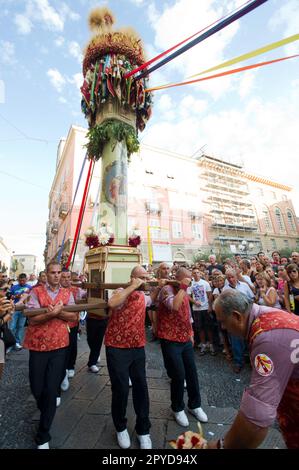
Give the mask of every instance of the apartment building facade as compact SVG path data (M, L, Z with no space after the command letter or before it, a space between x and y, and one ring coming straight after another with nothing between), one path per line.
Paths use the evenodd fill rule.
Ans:
M10 268L10 260L11 256L9 250L2 237L0 237L0 272L3 272L8 273Z
M142 145L138 154L132 156L128 172L128 232L137 226L141 233L142 242L140 247L144 262L179 261L191 262L205 253L242 253L249 256L263 249L269 254L276 249L288 248L299 249L299 228L291 198L292 188L263 177L249 173L243 166L230 163L217 158L204 155L197 158L192 158L146 145ZM55 258L60 251L68 253L73 239L83 190L83 183L87 171L86 164L72 211L71 207L85 154L84 148L86 129L72 126L66 139L59 144L56 171L49 197L49 216L45 254L46 261ZM100 160L95 166L91 187L83 221L74 269L81 270L86 249L83 235L86 229L90 225L100 181L101 165Z
M37 258L35 255L29 254L15 254L11 257L10 272L9 276L13 278L17 278L21 273L24 273L28 275L33 274L37 275Z

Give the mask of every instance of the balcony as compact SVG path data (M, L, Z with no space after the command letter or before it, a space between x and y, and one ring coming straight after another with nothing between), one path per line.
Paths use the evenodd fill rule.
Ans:
M160 215L162 211L162 207L160 203L151 201L147 201L146 203L145 201L145 208L147 213L149 214Z
M231 215L235 215L250 218L255 218L255 215L250 213L244 212L242 210L224 209L226 208L220 209L214 209L210 210L210 213L219 213Z
M57 234L58 232L59 227L58 222L59 221L54 221L53 223L52 221L51 231L53 234Z
M216 201L214 202L219 202L238 205L240 206L252 208L252 203L250 203L240 200L237 201L233 199L230 199L228 196L224 197L224 196L217 193L216 193L213 195L210 194L204 202L209 203Z
M259 229L258 228L257 224L245 224L247 223L242 224L235 222L237 223L232 222L228 223L222 222L213 222L211 226L214 228L220 228L228 230L232 230L249 231L256 231Z
M68 204L66 203L61 203L59 209L59 218L60 218L64 220L66 217L68 213Z
M245 181L244 182L244 178L242 175L238 176L234 176L228 173L223 173L218 171L212 170L214 171L207 171L202 174L202 175L207 177L207 179L214 179L216 178L223 181L223 182L230 181L237 184L244 185Z
M197 212L193 211L189 211L191 212L188 212L188 214L192 221L193 220L197 220L201 219L201 214Z
M214 237L214 240L223 241L231 241L240 242L244 241L244 239L243 237L233 236L220 236L222 235ZM246 236L246 240L247 242L256 243L260 243L261 241L260 239L256 238L247 238Z
M243 189L240 187L236 185L228 183L222 182L216 182L208 181L206 185L205 186L206 189L217 189L226 193L234 193L242 195L248 195L250 194L247 186L245 184Z

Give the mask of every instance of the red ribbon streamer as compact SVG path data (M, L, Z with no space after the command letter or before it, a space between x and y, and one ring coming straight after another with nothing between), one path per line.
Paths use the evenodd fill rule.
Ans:
M125 74L124 77L126 79L134 75L138 72L142 70L156 61L174 50L188 41L201 33L214 25L233 13L238 10L245 6L246 4L251 2L253 0L249 0L228 14L223 16L201 30L190 36L179 43L173 46L167 50L161 53L140 66Z
M68 268L71 262L75 248L79 235L80 228L82 220L84 214L84 210L88 193L90 176L94 163L93 159L92 161L91 159L90 163L87 176L82 200L81 204L75 232L74 238L69 256L66 264L66 268Z

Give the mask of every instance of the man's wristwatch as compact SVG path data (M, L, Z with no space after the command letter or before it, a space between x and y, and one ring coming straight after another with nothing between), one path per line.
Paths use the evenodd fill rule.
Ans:
M217 449L224 449L224 438L222 438L218 440L217 443Z

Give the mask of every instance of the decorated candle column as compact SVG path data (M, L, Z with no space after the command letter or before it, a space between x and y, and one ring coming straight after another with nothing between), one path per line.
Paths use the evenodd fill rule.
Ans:
M135 82L133 78L124 79L124 74L145 62L142 44L136 33L131 29L112 30L114 19L112 13L106 8L97 8L90 13L89 22L93 35L85 50L83 65L84 82L81 88L82 96L82 109L88 121L89 129L87 136L87 147L88 157L95 160L102 159L101 195L98 222L100 227L106 226L111 227L114 237L114 243L126 246L128 242L127 225L127 209L128 193L127 168L130 155L138 150L139 146L137 135L138 131L142 131L151 115L152 96L144 91L147 86L147 78Z

